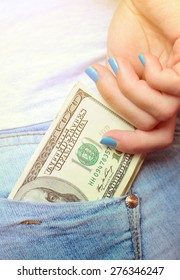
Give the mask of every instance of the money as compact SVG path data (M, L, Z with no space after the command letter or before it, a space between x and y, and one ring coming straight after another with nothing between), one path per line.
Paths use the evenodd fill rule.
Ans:
M74 87L62 108L52 123L35 153L28 164L8 198L19 200L46 202L67 202L90 201L106 198L117 197L125 194L130 188L139 170L144 158L143 154L134 154L123 153L102 145L99 142L105 132L111 129L134 130L134 127L118 116L99 96L89 92L79 83Z

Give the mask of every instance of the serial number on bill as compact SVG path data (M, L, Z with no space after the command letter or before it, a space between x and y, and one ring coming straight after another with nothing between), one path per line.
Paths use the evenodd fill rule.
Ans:
M110 275L146 275L151 276L162 275L163 271L164 271L164 267L111 267L110 270ZM105 272L107 272L106 270Z

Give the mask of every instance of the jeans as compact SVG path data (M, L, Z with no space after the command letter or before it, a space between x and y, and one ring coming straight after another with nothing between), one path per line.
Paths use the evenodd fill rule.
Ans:
M7 198L17 180L50 124L49 122L11 130L0 131L0 259L60 259L65 260L82 259L86 260L103 259L119 260L150 259L180 259L180 226L179 217L180 213L179 206L180 166L179 151L180 147L179 142L180 125L177 123L174 143L168 148L154 152L148 154L142 167L129 193L121 197L88 202L37 203L12 200ZM138 199L138 205L130 209L125 201L133 193Z

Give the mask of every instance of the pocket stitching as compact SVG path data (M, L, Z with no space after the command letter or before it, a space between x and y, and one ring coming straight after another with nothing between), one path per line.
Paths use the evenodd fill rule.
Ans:
M132 241L134 250L135 258L137 260L141 260L142 258L142 253L141 240L140 223L140 218L139 203L140 201L138 196L138 203L137 207L133 208L128 208L127 206L128 218L129 216L130 229L132 237Z

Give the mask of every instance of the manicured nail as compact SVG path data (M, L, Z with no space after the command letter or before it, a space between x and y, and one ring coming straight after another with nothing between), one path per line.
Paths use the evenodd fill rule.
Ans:
M109 137L105 137L101 139L100 143L107 146L111 147L116 148L117 144L117 141Z
M96 84L99 78L99 75L98 74L94 68L90 66L91 67L86 68L85 72Z
M113 57L112 57L108 59L108 61L115 74L117 74L118 70L118 65L116 61Z
M144 66L145 64L145 60L143 55L141 54L138 55L139 59Z

